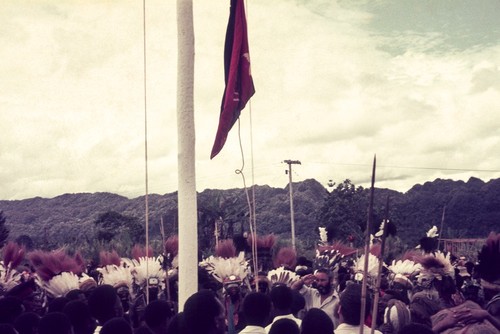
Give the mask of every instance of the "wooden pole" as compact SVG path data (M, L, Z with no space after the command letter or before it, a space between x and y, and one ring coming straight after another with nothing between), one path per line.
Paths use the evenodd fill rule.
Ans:
M177 0L178 57L177 72L177 120L178 142L178 195L179 237L179 310L182 310L185 302L191 295L197 292L198 280L197 204L196 199L195 152L194 96L194 43L193 10L192 0Z
M387 234L387 230L389 221L388 216L389 218L389 194L387 197L386 204L384 221L383 232L381 238L381 249L379 258L379 262L376 283L376 287L374 293L374 298L372 310L371 334L374 334L375 329L377 321L378 305L380 294L380 287L381 283L382 269L384 261L384 255L385 245Z
M445 218L446 206L444 206L443 209L441 223L439 232L438 243L437 249L438 249L439 251L440 247L441 240L443 236L443 231Z
M372 172L371 184L369 204L368 212L367 217L367 223L365 233L365 247L364 251L365 259L364 265L361 298L360 323L359 333L363 334L364 327L364 322L366 315L365 311L367 298L367 287L368 265L369 250L370 240L370 227L372 226L373 214L374 187L375 180L376 162L376 156L374 156Z

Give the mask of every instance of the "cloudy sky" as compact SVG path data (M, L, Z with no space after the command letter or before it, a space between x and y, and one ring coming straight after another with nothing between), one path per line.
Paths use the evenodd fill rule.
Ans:
M326 186L329 180L338 183L350 178L356 185L369 186L373 156L377 156L376 185L405 192L415 184L442 178L465 181L473 175L485 181L500 177L500 30L498 0L443 1L419 0L355 1L343 0L246 0L251 60L256 93L242 114L240 132L245 162L244 172L248 184L269 185L283 188L288 182L286 159L301 161L301 165L293 165L293 181L314 178ZM177 134L176 111L177 49L176 0L146 0L146 63L144 59L143 0L4 0L0 6L0 78L0 199L22 199L38 196L50 198L65 193L94 192L112 192L132 198L145 194L145 103L147 107L149 193L165 194L177 190ZM238 127L234 127L222 152L211 161L209 157L217 126L224 83L223 70L223 47L230 0L194 0L195 60L196 181L198 190L243 187L242 178L233 171L242 167ZM144 92L144 62L146 66L146 100Z

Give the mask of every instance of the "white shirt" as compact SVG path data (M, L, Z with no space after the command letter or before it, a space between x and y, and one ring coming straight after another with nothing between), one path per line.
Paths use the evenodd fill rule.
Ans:
M258 326L248 325L240 331L239 334L266 334L264 327Z
M317 289L309 287L305 285L298 291L303 295L305 299L305 309L308 310L312 308L317 308L323 310L327 314L334 324L335 329L338 325L338 318L334 317L334 310L339 301L339 299L335 290L331 290L333 291L332 295L328 296L322 303L321 298L322 296Z
M266 334L267 332L268 334L271 328L272 324L278 320L283 319L290 319L296 322L300 330L300 328L302 320L297 318L292 314L289 314L285 315L275 316L272 322L272 323L265 327Z
M360 326L355 326L343 323L338 325L338 326L335 330L335 334L359 334L360 330ZM365 325L363 325L363 333L366 334L370 334L372 329ZM381 334L383 333L377 330L374 330L374 334Z

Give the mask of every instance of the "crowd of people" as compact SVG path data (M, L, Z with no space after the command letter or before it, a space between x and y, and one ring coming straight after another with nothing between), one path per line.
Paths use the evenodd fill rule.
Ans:
M179 310L177 300L177 239L174 235L166 241L163 254L155 257L149 248L135 246L130 257L122 257L114 251L102 251L98 265L89 265L78 253L69 255L64 249L49 251L36 250L26 253L23 247L11 242L3 246L0 264L0 333L37 334L166 334L250 334L327 334L374 333L378 334L445 333L500 333L500 234L492 232L475 258L470 260L461 254L451 254L437 249L437 234L435 227L421 239L420 248L409 250L389 263L381 262L380 237L374 236L367 254L338 242L327 242L322 229L314 259L299 257L291 246L275 250L276 236L248 236L245 246L235 240L222 240L216 247L213 255L200 259L198 271L199 290L188 298Z

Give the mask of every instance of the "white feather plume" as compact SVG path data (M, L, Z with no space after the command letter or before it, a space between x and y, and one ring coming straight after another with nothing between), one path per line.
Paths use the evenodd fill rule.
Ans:
M211 256L204 260L199 263L200 266L206 270L218 281L222 283L227 278L234 275L240 279L240 280L244 280L247 276L249 271L248 261L245 260L244 256L244 252L240 252L238 256L231 258L227 258Z
M161 261L159 257L140 257L139 260L132 260L133 266L130 270L134 282L138 285L142 286L146 285L149 278L157 278L162 286L164 283L165 273L161 265Z
M399 260L397 261L393 260L391 264L388 268L391 272L395 274L399 274L405 276L410 276L418 273L422 268L422 267L419 263L415 263L415 262L408 259L403 260Z
M326 228L324 227L320 227L318 228L319 230L320 241L322 244L326 244L328 240Z
M301 278L296 273L286 269L283 266L276 269L272 270L268 272L267 278L271 283L271 285L280 284L284 284L290 287L295 282L299 280Z
M368 261L368 268L367 272L370 277L374 278L378 275L379 260L376 256L370 253L369 252ZM359 257L355 263L354 268L355 273L363 273L364 271L365 256L364 254Z
M113 265L108 265L101 268L97 268L97 270L100 274L99 284L104 284L111 285L114 287L121 285L126 285L131 291L132 287L133 277L130 268L121 266Z
M8 267L6 268L3 261L0 261L0 288L5 291L7 291L11 289L21 283L21 273L20 273L16 270Z
M47 293L51 298L63 297L71 290L79 289L79 276L71 272L61 272L61 273L53 277L48 281L44 281L40 279L37 274L37 282Z
M432 228L427 231L426 236L430 238L435 238L439 236L437 227L436 226L432 226Z

